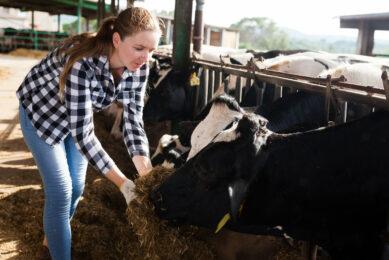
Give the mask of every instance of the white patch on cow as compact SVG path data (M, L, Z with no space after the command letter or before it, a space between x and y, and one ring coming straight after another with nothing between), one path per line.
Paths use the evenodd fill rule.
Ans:
M165 160L162 164L162 168L163 167L170 169L174 168L175 167L174 163L170 162L169 162Z
M157 149L155 151L151 158L152 159L157 156L157 155L162 153L162 149L165 147L166 147L172 142L177 139L178 141L178 137L179 136L175 135L164 134L160 139L158 143Z
M333 68L339 65L339 63L331 60L331 56L327 56L322 53L307 52L305 53L300 53L284 56L280 56L263 61L263 63L267 69L298 75L302 76L317 77L326 67L322 64L325 64L329 68Z
M230 142L235 140L240 137L240 133L237 133L236 129L237 131L238 122L235 122L230 128L223 131L216 135L216 136L212 141L213 143L220 142Z
M191 148L182 145L179 140L179 139L178 135L174 135L164 134L160 139L158 143L158 145L154 153L151 158L152 159L154 159L158 154L162 154L163 148L168 147L171 143L175 142L177 146L173 147L181 152L181 154L186 152Z
M337 78L343 75L346 79L348 83L356 84L364 86L370 86L383 89L384 88L383 83L381 78L382 72L381 68L383 64L375 63L357 63L353 64L349 64L341 65L335 68L323 71L318 77L325 78L329 75L333 78Z
M257 144L257 146L259 149L268 142L267 141L267 140L270 135L274 134L275 133L266 128L261 128L261 131L257 133L256 134L254 141L255 144Z
M254 58L254 55L251 53L244 53L240 54L233 54L230 56L232 60L233 59L237 61L242 65L246 65L249 60L250 62L250 59Z
M214 137L221 131L235 118L241 118L242 114L236 111L230 110L226 104L213 104L206 118L200 122L194 130L191 136L191 148L187 160L193 157L202 149L208 144L209 144Z

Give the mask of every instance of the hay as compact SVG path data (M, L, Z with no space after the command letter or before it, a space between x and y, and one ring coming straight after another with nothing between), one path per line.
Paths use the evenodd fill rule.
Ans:
M135 182L138 199L131 202L127 210L128 218L134 231L138 237L142 249L143 249L145 259L214 259L215 255L210 245L206 240L211 231L192 226L186 226L177 228L169 226L166 221L160 219L155 215L154 206L151 202L150 197L151 192L157 188L164 179L171 174L174 169L166 169L162 167L156 167L148 175L138 178Z
M19 48L9 52L9 55L23 57L28 57L38 59L42 59L49 53L48 51L34 50L22 48Z

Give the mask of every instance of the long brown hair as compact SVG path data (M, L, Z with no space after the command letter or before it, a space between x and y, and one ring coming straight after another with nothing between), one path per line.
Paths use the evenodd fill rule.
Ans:
M65 84L69 73L74 63L84 57L97 57L103 55L111 55L113 51L113 46L112 37L114 32L118 32L122 40L126 37L142 31L151 31L161 34L160 23L156 17L146 9L139 7L133 7L122 10L117 17L113 16L104 19L97 33L84 33L70 37L64 41L58 49L57 55L59 56L63 54L70 55L60 76L59 85L59 90L60 100L63 101Z

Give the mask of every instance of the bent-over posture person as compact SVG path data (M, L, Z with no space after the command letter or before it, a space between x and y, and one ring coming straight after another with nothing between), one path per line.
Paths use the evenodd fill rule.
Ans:
M93 113L106 108L116 99L124 104L124 122L123 133L126 146L139 175L146 174L152 167L149 157L148 141L144 130L142 118L146 83L149 71L147 62L153 51L157 46L161 33L158 19L144 8L132 7L123 11L116 17L106 18L96 34L85 33L68 38L56 49L50 53L38 64L32 68L17 91L17 96L20 101L20 122L25 141L33 155L42 179L45 195L45 201L43 221L45 236L43 246L37 255L42 259L67 260L71 258L71 235L70 222L84 189L86 172L88 162L121 189L127 203L132 199L134 183L122 173L102 147L94 132Z

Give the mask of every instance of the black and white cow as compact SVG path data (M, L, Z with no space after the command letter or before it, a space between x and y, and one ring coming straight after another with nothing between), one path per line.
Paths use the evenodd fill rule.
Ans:
M187 155L189 151L189 147L182 145L179 139L178 135L174 135L164 134L160 139L157 147L154 153L151 158L151 162L154 167L158 165L164 166L166 168L178 168L186 161Z
M264 127L267 121L258 115L248 114L244 116L229 128L219 133L214 140L161 184L154 196L157 215L175 225L197 225L215 229L224 216L231 216L232 220L228 221L226 227L239 232L282 236L283 231L294 239L311 241L327 250L333 259L380 259L384 243L380 235L386 229L387 213L389 202L389 112L376 112L362 118L343 124L295 134L277 134Z

